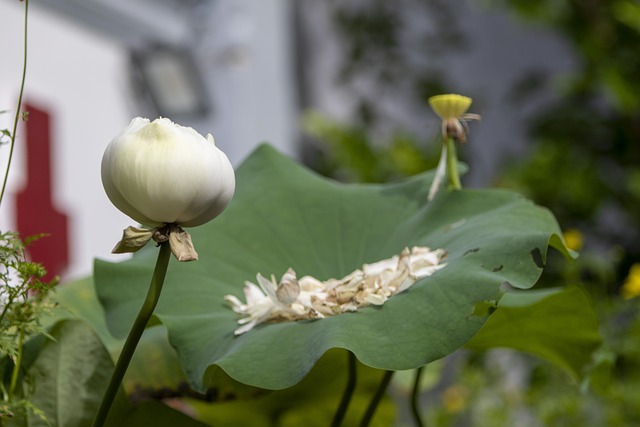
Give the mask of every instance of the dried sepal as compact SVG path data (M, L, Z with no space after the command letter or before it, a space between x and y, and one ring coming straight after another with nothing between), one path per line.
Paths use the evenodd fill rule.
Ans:
M128 226L123 232L123 237L116 245L111 253L129 253L138 251L148 243L152 239L159 244L168 240L173 254L178 261L183 262L193 261L198 259L198 255L193 245L190 234L175 224L167 224L167 225L150 229Z

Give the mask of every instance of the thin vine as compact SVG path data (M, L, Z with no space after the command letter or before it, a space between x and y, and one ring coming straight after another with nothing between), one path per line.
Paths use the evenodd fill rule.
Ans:
M9 155L0 193L0 207L1 207L5 192L14 152L18 123L21 119L26 120L28 114L21 112L27 69L27 52L28 30L28 12L29 0L23 0L25 4L24 17L23 46L23 54L22 73L19 93L16 110L14 118L12 131L10 132L3 130L2 134L9 137Z

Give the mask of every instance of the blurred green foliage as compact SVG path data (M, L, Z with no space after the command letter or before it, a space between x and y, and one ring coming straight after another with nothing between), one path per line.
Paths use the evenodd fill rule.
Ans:
M612 293L621 285L631 266L640 259L640 144L640 57L636 51L640 43L640 6L636 0L598 0L585 2L580 0L546 0L535 2L520 0L488 0L485 4L509 13L522 21L522 25L543 25L564 36L578 57L573 73L562 77L562 86L550 76L522 80L510 89L512 103L525 104L533 94L543 92L554 96L551 107L538 112L526 126L531 142L527 155L513 159L503 167L497 184L518 189L538 203L551 209L565 228L576 228L583 236L586 253L594 252L610 261L616 275L606 287ZM416 113L428 114L427 97L436 93L455 91L455 86L444 90L445 78L414 58L418 51L436 63L439 54L465 47L465 29L458 24L454 5L435 0L407 0L398 8L377 0L371 0L361 7L333 2L334 18L348 59L338 74L345 88L361 77L371 80L381 89L391 87L406 88L418 99ZM351 123L337 123L316 112L306 115L304 127L320 148L311 163L320 173L347 181L380 182L410 175L435 166L440 145L433 141L423 141L400 128L388 136L377 134L379 122L385 120L376 101L377 90L360 93L354 90L358 114ZM406 38L407 9L415 16L429 16L431 30Z
M407 133L398 132L390 136L388 140L376 145L371 142L366 125L337 123L318 113L308 113L303 120L303 127L308 133L322 142L321 155L316 156L313 163L313 168L325 176L329 176L345 182L356 182L375 183L386 182L414 175L429 169L438 161L440 150L435 150L433 145L420 142Z
M632 264L640 260L640 199L639 184L640 152L640 82L637 78L640 73L640 57L636 54L640 41L640 3L631 0L599 1L584 2L576 0L528 2L517 0L500 0L493 2L510 9L521 18L546 25L563 34L579 55L580 65L574 74L567 79L566 89L553 108L542 113L531 123L530 134L535 144L530 158L508 171L505 182L523 189L537 201L551 208L563 224L580 227L586 237L586 250L606 251L610 248L619 247L620 256L615 284L620 285Z
M443 383L429 392L428 426L496 426L519 425L544 426L623 426L640 424L640 413L635 404L640 396L640 307L634 293L625 292L626 300L620 296L620 286L631 281L630 268L640 266L640 66L640 3L636 0L487 0L483 4L519 19L522 25L544 26L561 35L578 56L573 73L562 76L561 86L551 76L537 75L534 69L510 90L513 104L526 104L532 95L546 93L553 99L551 107L537 112L526 126L531 144L526 156L511 159L498 174L497 185L518 189L536 202L551 209L581 252L581 259L571 264L552 256L539 286L576 285L586 290L597 311L605 343L586 380L580 388L551 367L527 356L511 356L516 362L495 368L495 353L470 353L456 361L456 379L443 388ZM441 70L421 68L407 55L422 52L434 63L443 51L465 47L464 27L459 26L455 10L462 5L433 0L409 0L394 6L371 0L366 8L335 4L335 21L350 59L339 75L344 86L366 74L381 87L409 87L418 100L414 106L428 115L427 96L457 91ZM350 181L386 181L436 166L439 144L423 141L398 131L402 144L392 136L383 141L372 131L384 117L377 113L374 90L358 98L359 110L353 123L334 123L316 113L304 120L306 130L319 142L321 160L313 165L323 174ZM413 46L403 34L405 12L411 8L413 15L430 11L433 31ZM513 389L511 368L521 376Z

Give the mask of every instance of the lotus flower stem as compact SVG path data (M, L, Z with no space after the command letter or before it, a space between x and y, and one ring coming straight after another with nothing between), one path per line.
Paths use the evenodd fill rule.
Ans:
M126 340L111 377L110 381L99 408L92 427L102 427L105 423L113 402L120 387L124 376L140 339L153 313L159 299L166 273L171 253L171 249L168 241L161 243L155 268L147 295L129 334Z
M340 427L345 416L356 386L356 376L357 372L356 359L354 354L348 351L348 375L347 384L342 397L340 404L331 424L332 427Z
M424 427L424 423L421 416L419 405L420 383L423 372L424 366L417 369L415 375L414 383L411 395L411 410L415 423L415 427Z
M385 371L381 381L378 388L371 401L360 423L360 427L367 427L370 423L380 402L384 396L387 388L390 382L395 371Z
M459 190L462 188L459 176L457 165L457 155L454 138L450 137L446 137L447 151L447 171L449 183L451 188L455 190Z

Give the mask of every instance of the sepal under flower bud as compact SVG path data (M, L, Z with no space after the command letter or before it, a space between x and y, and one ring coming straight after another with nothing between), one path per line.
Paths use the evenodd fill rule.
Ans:
M116 245L111 253L129 253L136 252L146 245L152 239L159 244L168 241L171 248L172 252L177 260L182 262L198 260L198 255L192 243L190 235L180 227L174 224L170 224L165 226L152 229L147 229L128 226L123 232L123 237Z

